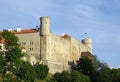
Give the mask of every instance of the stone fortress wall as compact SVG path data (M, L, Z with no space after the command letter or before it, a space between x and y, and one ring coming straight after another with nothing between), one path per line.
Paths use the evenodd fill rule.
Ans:
M76 62L81 56L81 52L91 52L92 54L92 41L89 39L85 39L81 42L70 36L66 34L65 34L62 36L58 36L50 32L50 18L48 17L41 17L40 20L40 29L35 33L20 34L16 34L16 35L19 39L21 44L21 46L25 48L30 60L29 61L33 64L37 62L43 61L42 62L48 66L50 70L48 71L51 73L60 72L64 70L70 70L70 67L69 62Z
M26 50L26 53L30 55L31 57L32 55L35 56L36 60L39 61L40 59L40 39L39 32L36 33L32 33L20 34L16 34L17 38L18 37L22 48Z

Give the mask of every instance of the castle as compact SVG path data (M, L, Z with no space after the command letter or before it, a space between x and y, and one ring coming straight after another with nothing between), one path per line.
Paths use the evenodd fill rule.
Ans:
M36 63L37 62L42 62L44 64L48 65L50 74L51 73L60 72L64 70L70 70L70 62L76 62L82 55L82 53L92 53L92 40L88 38L82 40L81 42L77 40L69 35L64 33L62 36L58 36L52 33L51 34L50 27L50 18L48 17L41 17L40 20L40 27L36 29L31 29L23 30L20 28L15 29L17 30L12 30L19 39L19 40L21 44L22 48L24 48L29 57L26 59L24 60L29 60L32 65ZM11 31L11 29L8 30Z

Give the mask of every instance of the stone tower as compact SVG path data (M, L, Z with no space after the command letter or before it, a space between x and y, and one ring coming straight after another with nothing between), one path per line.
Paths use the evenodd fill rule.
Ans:
M40 23L41 25L40 24L41 31L41 35L49 35L50 33L50 18L47 16L43 17L41 17L40 19Z
M43 17L41 17L40 20L40 47L41 55L40 53L41 57L42 58L40 58L43 63L47 65L48 65L48 63L49 57L48 57L50 53L49 51L50 49L50 44L49 46L50 42L50 37L49 39L50 35L50 18L47 16Z
M90 48L91 54L92 52L92 40L90 38L86 38L82 40L82 44L83 43L88 47Z

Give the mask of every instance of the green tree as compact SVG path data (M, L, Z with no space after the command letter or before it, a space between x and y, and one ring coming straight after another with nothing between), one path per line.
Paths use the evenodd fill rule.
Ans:
M2 51L0 51L0 69L1 77L3 77L3 81L6 82L6 81L9 82L10 82L10 81L16 73L16 71L20 68L22 64L21 65L22 60L21 62L21 57L24 56L24 52L23 54L22 51L20 48L19 41L17 37L11 32L6 30L3 30L2 34L0 36L0 40L3 39L5 39L5 45L4 43L5 48L4 46L5 49ZM17 80L17 77L16 78Z
M22 65L16 73L16 74L18 77L26 82L34 82L34 81L37 77L36 72L33 66L28 62L22 62Z
M99 79L100 77L99 81L102 82L112 82L111 73L111 69L106 67L104 68L102 68L99 72Z
M10 66L11 67L14 69L18 69L18 65L20 65L21 59L20 59L23 55L24 57L24 53L22 53L22 50L20 48L19 41L17 37L12 33L6 30L4 30L1 35L4 40L5 38L6 43L5 44L5 51L2 52L3 54L5 66L4 64L5 68L4 72L5 71L9 70ZM11 69L10 71L12 71Z
M90 78L88 76L84 75L81 73L77 71L72 71L71 74L72 79L71 82L90 82Z
M92 61L88 58L86 57L82 57L84 58L80 58L77 62L77 70L81 72L86 75L89 75L93 72L94 68Z
M120 82L120 68L116 69L112 69L111 71L111 74L112 82Z
M54 74L52 78L51 78L49 82L71 82L71 76L69 72L67 71L63 71L62 73L58 73L58 72Z
M3 73L4 69L4 59L3 54L4 53L0 52L0 77Z
M77 64L74 68L73 66L73 70L76 70L83 73L84 74L89 76L91 81L94 82L100 82L98 81L103 82L105 82L103 80L107 81L108 78L110 78L110 69L106 63L104 62L99 61L97 57L98 56L94 56L94 60L93 58L92 60L87 57L84 57L80 58L77 62ZM105 77L107 78L104 78Z
M58 72L53 75L49 82L90 82L90 80L88 76L84 75L81 73L77 71L71 71L71 73L70 73L67 71L63 71L62 73L58 73Z
M17 37L11 32L7 30L3 30L2 35L1 33L1 38L4 38L6 42L5 45L6 48L8 49L12 47L17 46L19 47L20 45L19 46L19 41Z
M73 70L76 70L84 74L85 75L89 76L89 77L92 82L96 82L97 79L98 81L98 76L95 76L99 73L95 70L95 67L94 60L92 60L87 57L83 57L81 58L77 61L77 65L75 66Z
M96 57L98 56L94 56L94 61L93 59L95 70L98 71L103 68L109 68L107 64L107 62L106 64L103 60L102 62Z
M43 65L43 64L36 63L34 66L35 70L37 74L37 79L41 80L45 79L45 78L47 75L49 71L49 69L47 65Z

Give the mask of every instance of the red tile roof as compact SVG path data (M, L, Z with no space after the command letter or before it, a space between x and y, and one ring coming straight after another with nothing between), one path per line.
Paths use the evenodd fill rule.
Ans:
M67 34L65 34L62 36L60 37L65 39L67 38L70 38L71 36Z
M20 34L31 33L35 33L39 31L36 29L27 29L25 30L18 31L16 30L11 31L12 33L16 34ZM2 32L1 30L0 35Z
M27 30L22 30L17 32L17 30L10 31L13 33L16 34L20 34L31 33L35 33L39 31L36 29L25 29ZM0 43L6 44L4 43L6 42L5 39L2 38L0 41ZM0 34L2 34L2 31L0 31Z
M22 30L17 32L17 30L11 31L15 34L20 34L31 33L35 33L39 31L36 29L28 29L26 30Z
M4 40L6 39L2 39L1 38L0 43L5 44L6 41Z

